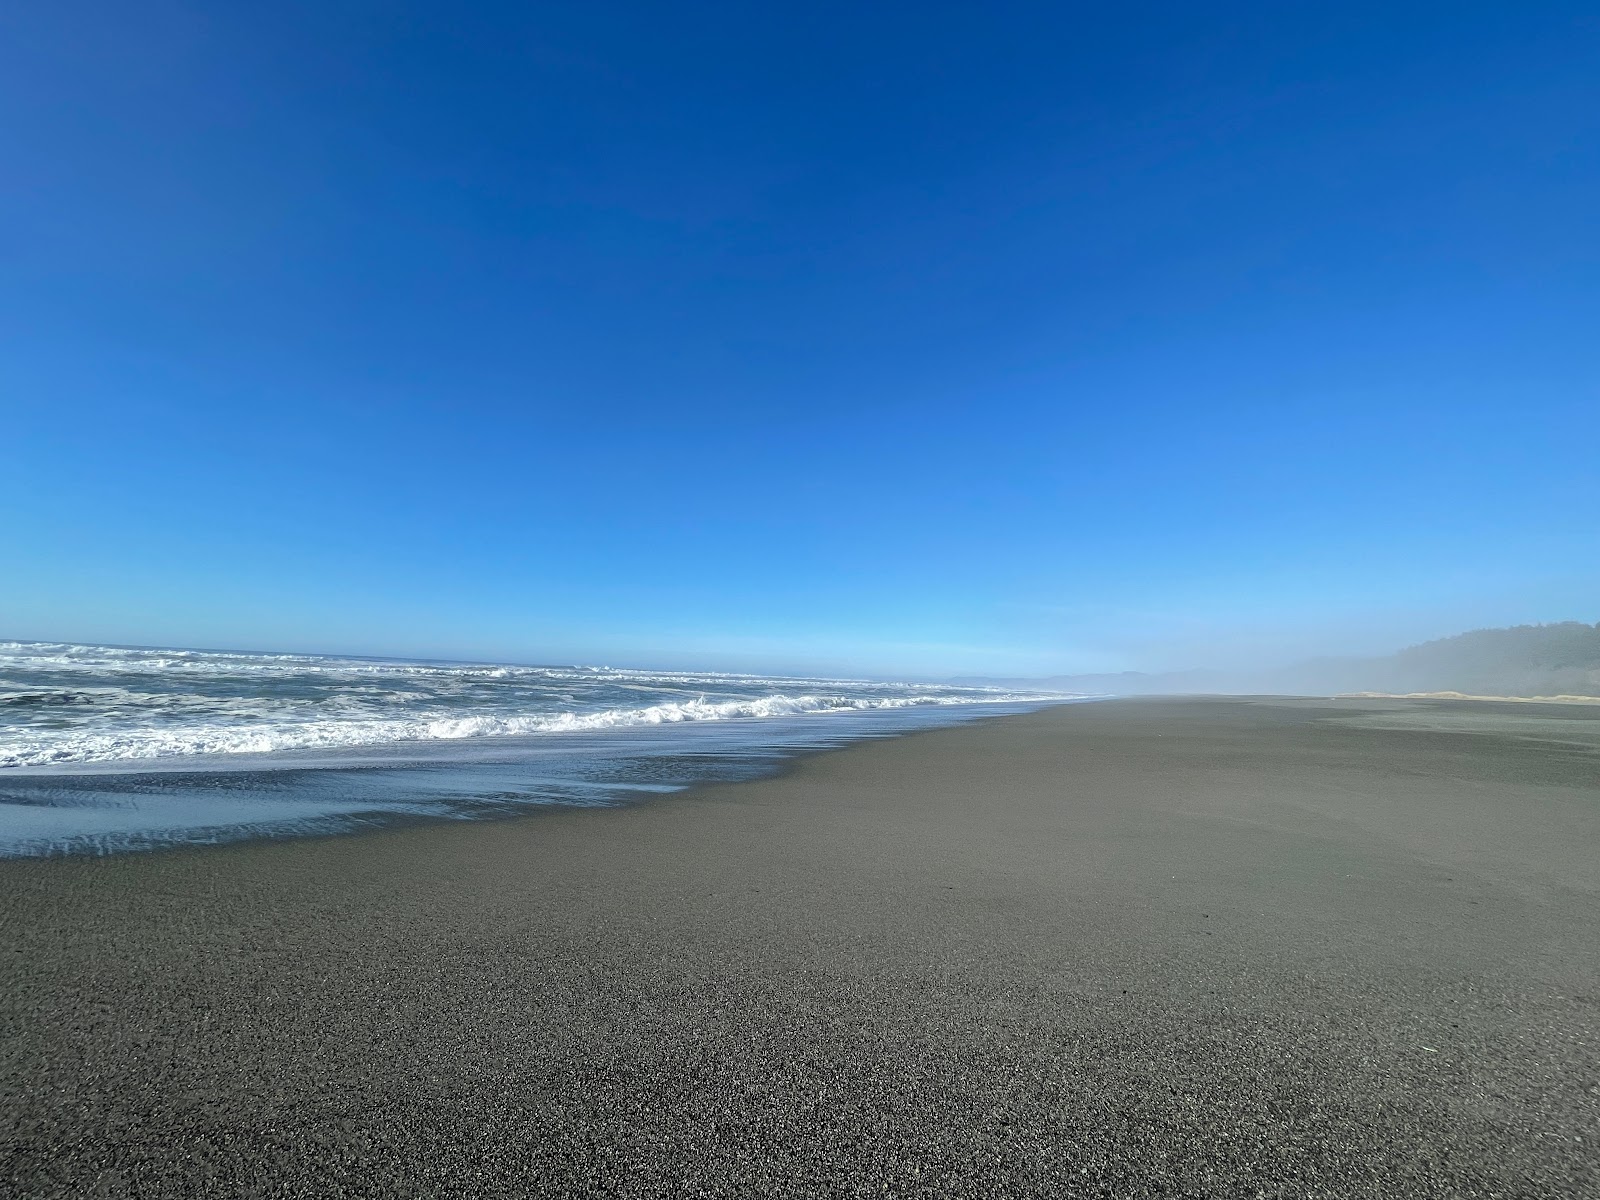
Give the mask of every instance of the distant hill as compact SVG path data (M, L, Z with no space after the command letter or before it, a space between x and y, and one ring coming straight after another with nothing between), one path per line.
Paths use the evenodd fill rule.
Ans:
M1409 647L1385 659L1373 660L1374 672L1388 679L1388 691L1425 691L1452 690L1472 694L1531 696L1540 695L1600 695L1600 624L1564 623L1478 630Z
M1140 672L1057 676L1044 679L964 679L960 683L1039 687L1062 691L1106 694L1257 693L1328 695L1342 692L1371 691L1394 693L1452 691L1473 695L1537 696L1568 695L1600 697L1600 623L1565 622L1473 631L1412 646L1391 655L1368 658L1325 658L1309 660L1275 671L1249 673L1203 670L1150 674Z

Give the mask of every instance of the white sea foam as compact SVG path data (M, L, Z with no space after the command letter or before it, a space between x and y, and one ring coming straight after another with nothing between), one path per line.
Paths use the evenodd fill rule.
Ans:
M868 681L765 677L725 673L655 672L597 667L548 667L106 647L61 643L0 642L0 767L16 768L238 754L593 731L615 728L1039 700L1046 694Z
M930 696L858 698L818 695L787 696L772 695L745 700L710 701L698 699L638 708L516 716L471 715L381 720L313 720L276 724L269 727L205 724L104 733L8 739L0 750L0 767L44 766L69 762L89 762L375 745L420 741L570 732L700 721L714 721L990 702L1014 702L1036 697L998 695L987 701L964 697Z

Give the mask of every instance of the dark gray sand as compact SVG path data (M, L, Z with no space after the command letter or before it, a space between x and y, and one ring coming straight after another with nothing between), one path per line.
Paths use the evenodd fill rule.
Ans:
M1600 710L1495 706L1386 701L1125 700L1075 706L815 755L781 779L709 789L635 808L119 858L0 863L5 929L5 1095L0 1190L23 1196L1336 1196L1600 1197Z

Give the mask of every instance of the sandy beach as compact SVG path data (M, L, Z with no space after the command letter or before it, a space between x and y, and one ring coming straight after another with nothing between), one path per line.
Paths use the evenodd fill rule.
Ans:
M1394 700L1136 699L1066 706L807 756L780 778L706 788L637 806L117 857L0 862L6 953L3 1190L19 1197L690 1195L1578 1197L1600 1191L1600 708Z

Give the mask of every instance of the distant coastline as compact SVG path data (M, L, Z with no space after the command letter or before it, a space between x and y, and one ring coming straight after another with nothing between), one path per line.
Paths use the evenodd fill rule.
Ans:
M967 686L1054 688L1073 692L1130 695L1244 694L1378 696L1463 699L1472 698L1586 702L1600 700L1600 624L1565 622L1476 630L1415 645L1381 657L1317 657L1274 669L1194 669L1178 671L1055 676L1041 679L958 677L950 683Z

